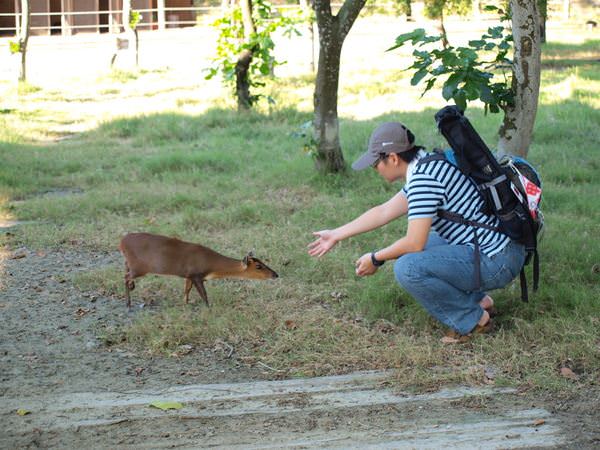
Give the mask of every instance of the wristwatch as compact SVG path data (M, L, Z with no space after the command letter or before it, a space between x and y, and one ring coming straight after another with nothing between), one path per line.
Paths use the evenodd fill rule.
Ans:
M372 264L376 267L378 267L382 266L385 262L385 260L378 260L375 256L375 252L372 252L371 255L371 260Z

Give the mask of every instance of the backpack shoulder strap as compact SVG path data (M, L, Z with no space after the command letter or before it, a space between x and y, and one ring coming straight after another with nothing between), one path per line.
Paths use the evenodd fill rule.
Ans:
M431 153L423 157L417 162L417 166L423 164L433 161L445 161L451 164L455 161L454 155L450 149L445 151L436 147Z

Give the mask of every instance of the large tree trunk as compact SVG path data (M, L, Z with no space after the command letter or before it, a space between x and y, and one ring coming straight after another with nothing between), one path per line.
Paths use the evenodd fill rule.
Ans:
M315 0L314 4L319 32L319 54L317 74L314 98L314 137L317 147L316 166L319 171L326 172L338 172L345 169L345 163L340 145L337 106L340 61L343 42L366 0L346 0L336 17L331 14L330 0Z
M238 111L246 111L250 109L252 105L252 100L250 92L249 68L252 61L253 54L252 50L246 49L239 54L235 69L236 77L236 94L238 105ZM255 27L252 15L252 5L251 0L240 0L245 40L247 43L255 32Z
M537 110L540 84L541 60L541 53L539 15L536 1L524 0L511 0L514 47L513 78L514 104L505 109L504 119L499 131L499 138L498 149L500 154L512 154L526 156L531 142Z
M20 35L18 40L19 46L19 50L21 54L21 61L19 77L19 81L24 82L27 80L26 62L28 41L30 33L30 19L31 9L29 0L21 0L21 13Z

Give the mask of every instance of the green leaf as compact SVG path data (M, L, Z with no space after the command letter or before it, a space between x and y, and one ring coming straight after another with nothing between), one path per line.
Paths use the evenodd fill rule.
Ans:
M163 410L175 409L177 410L183 408L183 406L180 402L176 402L172 401L173 402L163 401L155 401L151 403L150 402L149 406Z
M503 32L505 27L501 26L495 26L497 27L492 27L488 28L488 32L492 38L497 39L503 38L502 37Z
M458 107L463 111L465 111L467 107L466 94L464 90L460 89L459 89L453 97L453 99Z
M459 55L460 58L464 60L465 60L466 58L467 62L475 61L477 58L477 53L473 50L469 48L462 47L458 49ZM462 65L464 66L464 62Z
M16 411L16 414L20 416L24 416L32 413L31 412L31 411L24 409L21 408Z
M490 104L494 102L494 97L490 88L486 85L481 85L480 88L480 97L481 101L487 104Z
M482 39L478 39L480 40L472 40L468 41L468 45L472 47L474 47L478 49L485 45L486 43L486 41Z
M10 41L8 42L9 46L9 50L11 54L15 54L20 52L21 51L21 47L20 42L16 41Z
M447 73L450 70L443 65L439 65L431 71L432 75L437 76Z
M444 99L448 100L454 96L456 92L458 85L464 78L464 74L460 72L456 72L450 75L444 84L443 88L442 93Z
M410 83L413 86L417 85L428 73L427 69L423 68L416 72L413 76Z
M443 86L442 93L443 99L448 100L453 97L457 88L457 84L455 83L450 83L450 84L446 81Z
M435 82L436 78L432 77L433 78L428 79L426 83L426 86L421 96L421 97L428 91L432 88Z

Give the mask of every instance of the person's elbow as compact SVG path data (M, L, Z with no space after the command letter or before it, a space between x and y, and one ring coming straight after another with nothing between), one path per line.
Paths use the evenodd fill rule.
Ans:
M407 239L406 246L406 253L417 253L423 251L425 247L426 242L423 242L420 240L411 239Z

